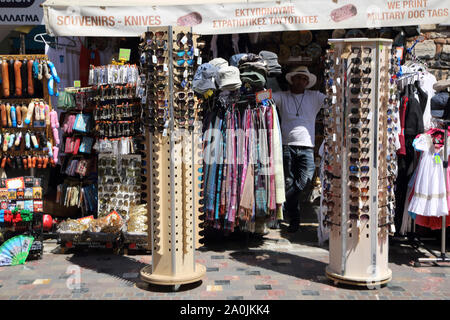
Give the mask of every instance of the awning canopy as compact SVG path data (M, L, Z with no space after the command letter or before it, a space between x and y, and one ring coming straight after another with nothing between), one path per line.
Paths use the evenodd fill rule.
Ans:
M202 34L218 34L302 30L372 28L429 24L442 24L449 23L450 0L372 0L368 1L330 0L299 1L235 0L208 1L204 0L84 0L47 0L44 4L44 18L48 33L57 36L138 36L147 30L147 27L164 26L192 26L195 33Z

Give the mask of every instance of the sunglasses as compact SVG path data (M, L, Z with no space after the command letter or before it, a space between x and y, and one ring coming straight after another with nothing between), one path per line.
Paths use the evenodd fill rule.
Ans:
M368 167L370 166L360 166L362 167L354 166L353 165L349 167L349 170L353 173L360 172L358 171L364 172L368 172L370 168Z
M351 67L351 73L356 74L360 74L362 72L365 74L369 74L371 73L371 69L372 68L368 67L364 69L361 69L357 67L353 67L352 69Z
M349 186L350 190L355 193L361 193L365 194L369 192L369 188L368 186L364 187L360 187L360 188L353 186Z
M351 163L358 164L368 164L370 159L368 158L356 158L350 157L349 159Z
M360 142L364 143L365 144L369 143L370 139L366 137L362 138L353 137L350 139L351 143L358 144Z
M184 66L186 62L188 64L186 65L193 66L195 62L195 60L193 59L187 59L189 60L182 59L178 59L176 62L177 66L180 67Z
M190 57L192 58L194 55L194 50L195 49L191 48L187 50L178 50L176 53L177 56L181 58L185 56Z
M359 206L350 205L350 211L353 212L360 212L360 211L365 213L369 212L369 207L370 206L366 205L361 208L359 208Z
M176 92L175 94L179 101L180 100L187 98L185 97L189 98L193 98L194 96L194 92L192 91L187 91L189 92L183 91L179 91L181 92Z
M352 147L351 149L350 147L350 152L353 153L367 153L369 152L369 148L358 148Z
M352 114L368 114L370 112L370 108L360 108L362 109L356 108L352 108L351 111Z
M358 202L360 200L364 202L366 202L371 198L368 196L352 196L350 197L351 201Z
M148 73L150 73L151 74L156 72L160 74L163 73L165 73L164 67L165 66L161 65L156 66L150 65L148 67Z
M177 38L176 42L179 47L182 48L183 48L186 43L188 46L192 46L193 44L192 37L192 33L188 32L189 33L185 34L182 32L178 34L177 33Z
M371 48L364 48L354 47L356 48L352 48L352 53L359 54L361 51L367 54L370 54L371 52Z
M355 124L357 124L361 122L361 123L366 125L369 124L370 120L366 118L360 119L362 118L356 118L350 117L349 119L350 123Z
M175 102L178 106L183 107L187 105L189 108L193 108L195 105L195 101L192 99L187 101L185 100L176 100Z
M371 82L371 78L367 77L362 77L364 78L351 78L350 81L352 84L356 84L365 83L369 84Z
M350 89L351 93L354 94L358 94L362 92L362 93L366 94L370 94L371 92L371 88L362 88L362 89L358 87L354 87Z
M356 98L354 97L349 100L354 104L362 103L366 104L370 104L371 100L370 98Z

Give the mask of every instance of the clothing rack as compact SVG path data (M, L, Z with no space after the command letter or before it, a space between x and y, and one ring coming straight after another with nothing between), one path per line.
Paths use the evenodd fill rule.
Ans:
M439 255L435 253L424 245L421 241L417 239L420 245L432 254L435 258L418 258L415 262L414 267L420 267L422 262L435 262L433 263L441 262L448 263L450 260L446 255L446 216L442 217L441 242L441 250ZM434 122L442 124L444 127L444 158L443 163L444 175L445 179L446 191L447 191L447 179L448 157L448 150L447 146L448 134L448 127L450 124L450 120L444 120L433 118ZM446 200L447 198L447 192L446 193Z

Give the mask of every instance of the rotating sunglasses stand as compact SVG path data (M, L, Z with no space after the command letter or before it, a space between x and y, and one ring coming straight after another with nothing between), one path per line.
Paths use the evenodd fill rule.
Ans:
M330 46L325 63L326 67L326 82L327 93L324 122L325 130L323 196L322 206L326 209L324 224L330 230L329 241L329 264L326 269L326 276L336 284L345 284L373 288L388 283L392 277L392 273L388 266L388 235L393 233L393 217L395 200L393 192L393 184L396 175L395 136L391 125L394 118L392 112L396 98L395 85L390 81L395 63L392 59L392 40L384 39L358 39L329 39Z
M146 164L147 180L147 192L144 198L147 203L152 254L152 263L142 269L140 273L141 279L149 284L171 286L173 290L178 290L181 285L200 281L206 273L206 267L195 262L195 250L200 247L201 234L202 196L203 180L202 167L203 158L202 149L202 122L200 117L199 102L192 93L192 81L195 68L202 60L191 50L196 48L196 37L189 27L165 27L151 28L142 36L141 57L144 51L148 52L145 59L141 59L141 68L146 74L143 78L143 85L145 89L144 118L147 128L145 150L142 157ZM191 100L189 120L183 122L179 112L182 102Z

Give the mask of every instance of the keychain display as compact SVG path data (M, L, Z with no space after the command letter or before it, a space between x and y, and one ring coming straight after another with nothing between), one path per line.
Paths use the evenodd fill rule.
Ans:
M119 65L109 64L111 65L99 66L91 66L89 72L89 77L88 82L89 86L99 86L121 84L129 84L129 87L136 87L136 83L139 77L139 71L136 65L129 64L123 65Z

